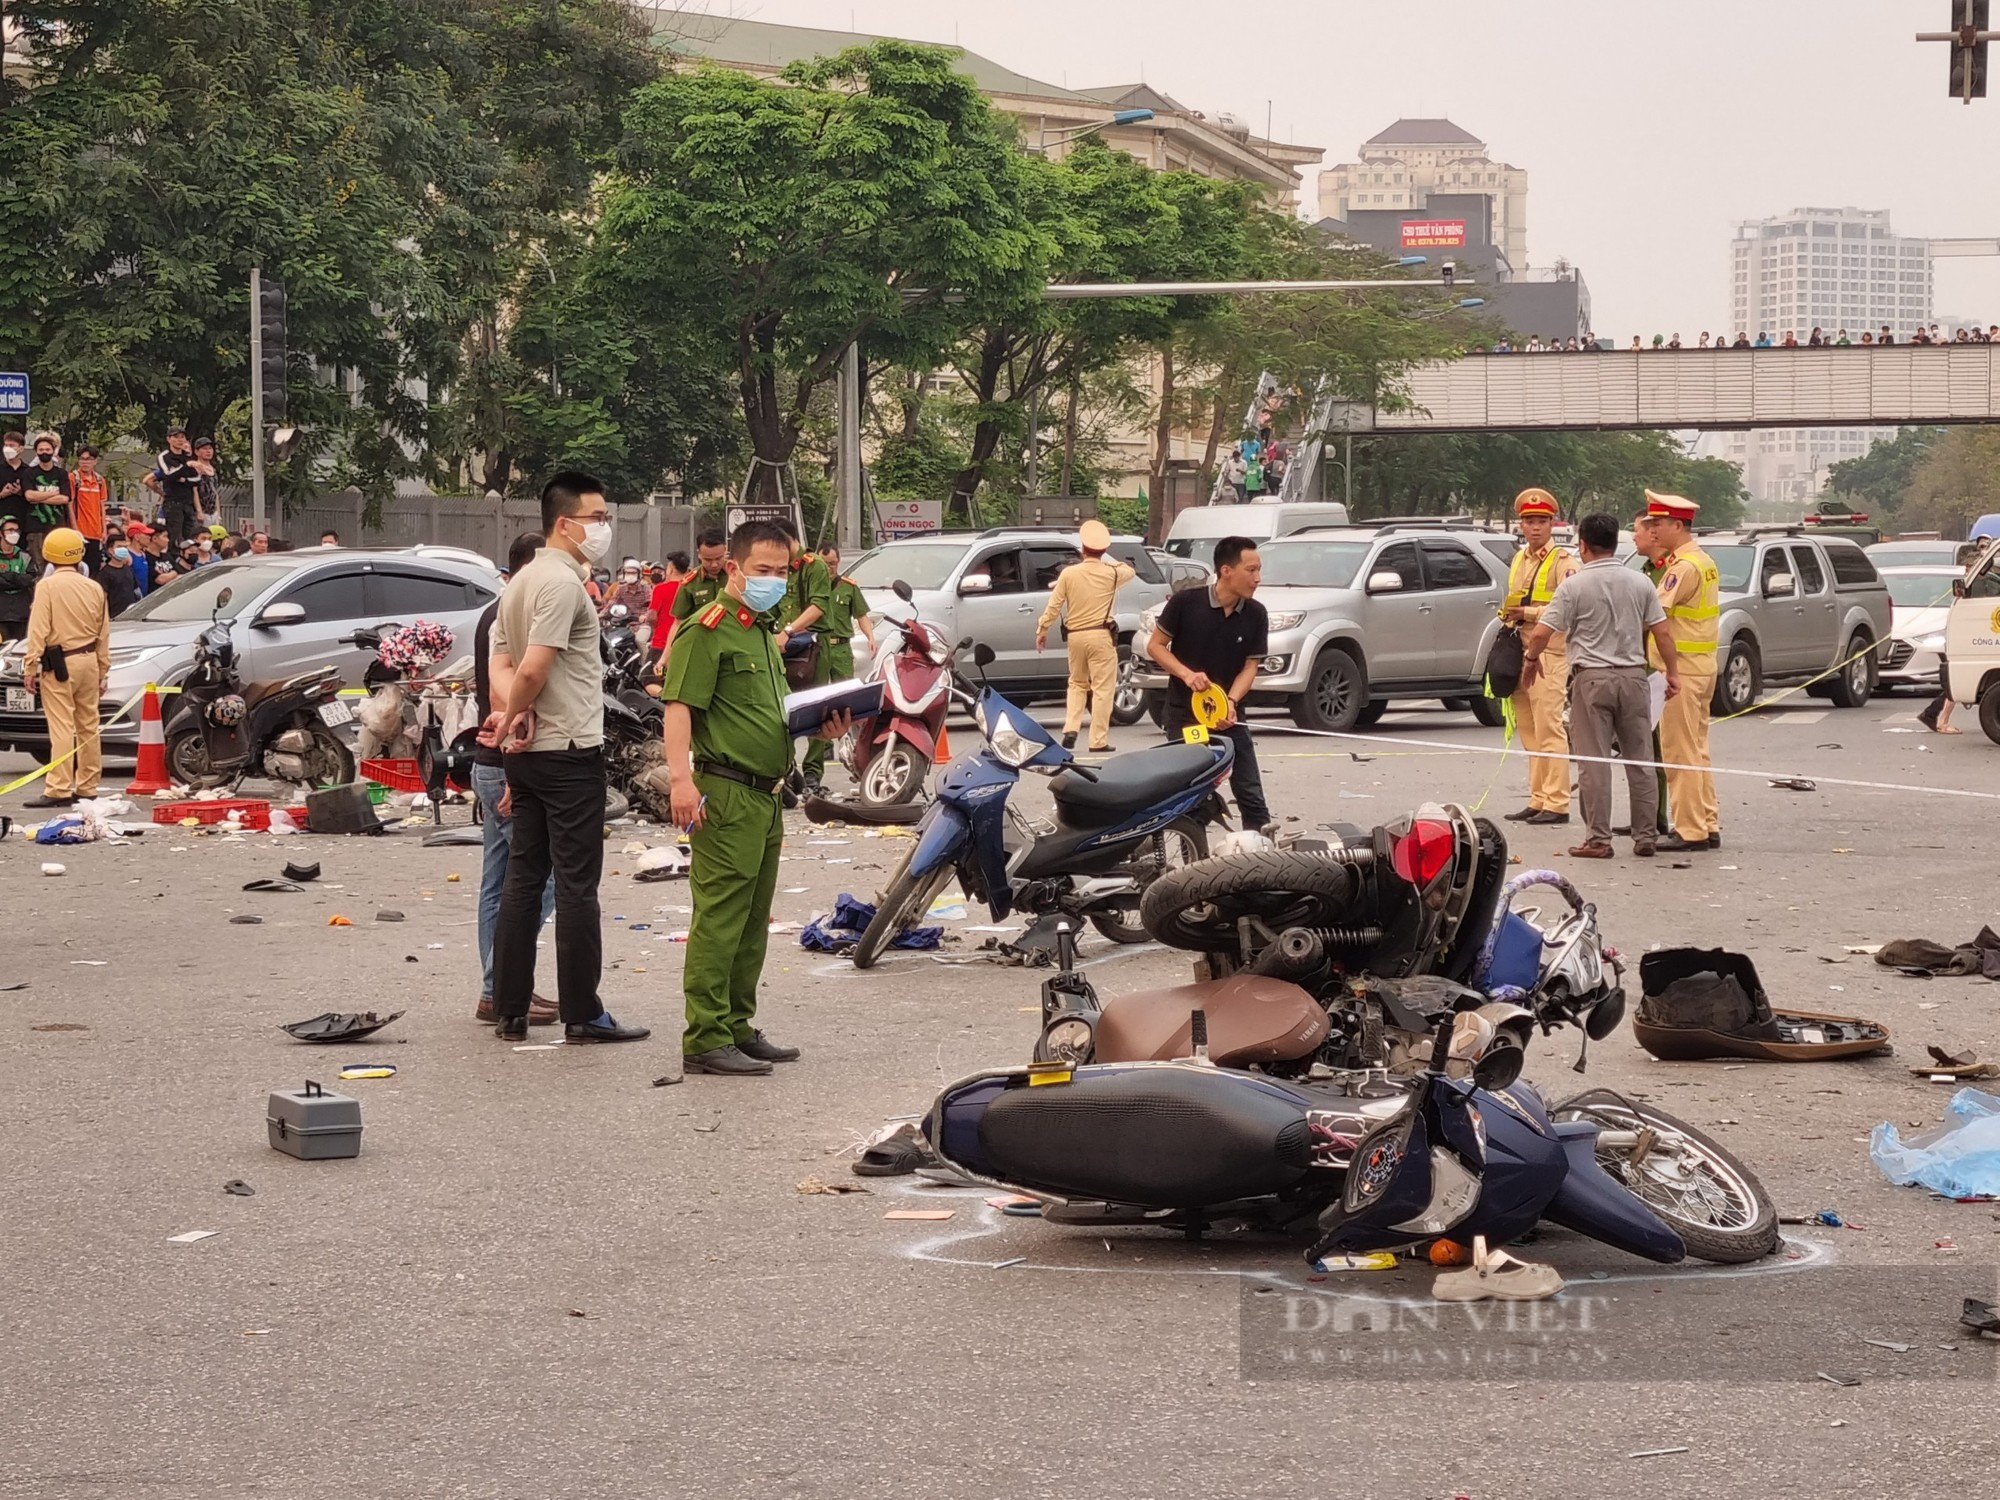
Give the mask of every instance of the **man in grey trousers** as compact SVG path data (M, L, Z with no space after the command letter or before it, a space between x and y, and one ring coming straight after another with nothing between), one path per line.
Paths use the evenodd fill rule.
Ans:
M1577 531L1582 567L1559 585L1524 647L1523 689L1541 672L1540 657L1556 632L1566 635L1570 668L1569 747L1581 761L1579 799L1587 832L1584 842L1568 851L1573 858L1612 858L1611 746L1646 747L1652 744L1645 636L1652 635L1664 666L1667 697L1680 692L1679 661L1657 593L1641 574L1615 561L1619 525L1613 516L1595 513L1582 519ZM1629 763L1627 773L1635 856L1655 856L1658 785L1649 766ZM1630 762L1639 758L1628 748L1621 756Z

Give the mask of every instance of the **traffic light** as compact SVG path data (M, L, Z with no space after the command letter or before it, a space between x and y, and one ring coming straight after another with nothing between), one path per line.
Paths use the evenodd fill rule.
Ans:
M1951 0L1950 31L1934 37L1949 42L1949 96L1967 102L1986 96L1987 46L1994 36L1990 29L1990 0Z
M260 374L262 386L263 420L273 426L282 424L286 413L287 390L286 296L282 284L265 279L260 285L258 314L261 340Z

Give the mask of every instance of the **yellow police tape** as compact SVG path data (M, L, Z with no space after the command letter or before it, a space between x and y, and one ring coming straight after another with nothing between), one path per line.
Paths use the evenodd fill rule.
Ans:
M42 777L77 754L81 748L80 742L71 750L0 788L0 796L5 796ZM100 720L99 730L119 722L136 706L141 703L149 689L162 696L180 693L180 687L162 687L149 684L137 692L123 704L107 719Z

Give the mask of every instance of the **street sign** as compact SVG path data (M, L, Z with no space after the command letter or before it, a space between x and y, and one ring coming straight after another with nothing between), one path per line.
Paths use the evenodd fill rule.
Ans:
M942 528L942 500L897 500L876 502L876 532L878 539L885 540L934 532Z
M1404 220L1400 227L1400 242L1403 249L1442 247L1463 247L1467 244L1466 221L1462 219Z
M0 372L0 415L13 415L26 416L30 410L30 381L27 372Z
M742 501L727 507L726 515L727 529L732 532L737 528L751 521L770 522L781 522L794 520L794 511L791 504Z

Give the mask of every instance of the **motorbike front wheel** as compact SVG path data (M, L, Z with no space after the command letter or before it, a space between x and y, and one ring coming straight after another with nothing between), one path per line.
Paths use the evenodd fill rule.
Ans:
M1550 1110L1552 1120L1587 1120L1612 1136L1600 1138L1596 1154L1600 1166L1677 1232L1691 1255L1715 1264L1751 1262L1773 1252L1780 1238L1776 1208L1757 1177L1723 1146L1686 1122L1646 1104L1637 1103L1611 1090L1599 1089L1577 1095ZM1653 1141L1635 1163L1630 1137L1650 1132Z
M860 778L859 791L861 802L873 806L890 806L914 800L923 787L924 762L912 745L902 739L891 739L867 764Z
M1090 912L1086 918L1099 933L1116 944L1139 944L1151 939L1141 913L1141 904L1146 888L1163 875L1206 858L1206 828L1191 817L1181 817L1156 834L1149 852L1131 864L1141 889L1123 904Z
M219 786L229 779L214 772L201 731L198 727L175 735L167 744L167 763L170 777L175 782L197 790Z
M942 864L920 877L909 870L917 849L914 842L901 859L885 891L878 900L875 913L853 951L852 960L857 970L872 968L897 936L926 913L935 897L953 877L954 869L950 864Z

